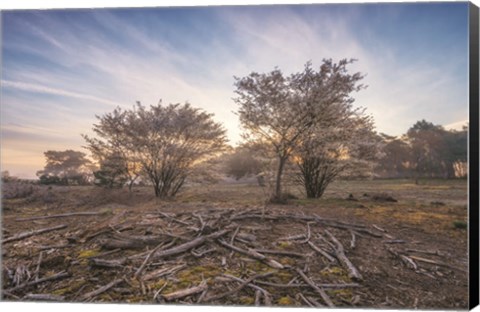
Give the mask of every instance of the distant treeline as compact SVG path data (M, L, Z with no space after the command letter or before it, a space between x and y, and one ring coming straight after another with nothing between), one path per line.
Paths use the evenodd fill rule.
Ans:
M446 130L441 126L422 120L414 124L405 134L400 137L393 137L385 134L381 134L384 145L382 149L384 154L375 169L375 176L383 178L413 178L417 180L420 178L465 178L468 173L467 161L468 151L468 129L466 124L461 131L453 130Z

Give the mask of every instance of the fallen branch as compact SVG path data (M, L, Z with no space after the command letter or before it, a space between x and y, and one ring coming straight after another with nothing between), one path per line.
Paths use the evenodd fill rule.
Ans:
M465 270L457 267L452 266L448 264L432 260L423 258L416 256L410 256L410 258L411 258L418 261L427 263L439 266L447 267L448 268L461 271L462 272L469 273Z
M107 260L91 257L93 258L89 258L89 264L92 266L100 267L113 268L123 268L125 263L126 263L127 258L122 258L118 260Z
M117 279L104 286L103 286L96 290L88 293L82 296L81 299L83 301L89 300L90 299L109 290L111 288L119 284L124 281L123 277L122 279Z
M39 279L39 275L40 267L43 259L43 255L44 253L42 250L39 254L39 258L37 264L35 272L34 271L35 280L38 280Z
M351 233L351 237L350 248L354 249L356 246L356 239L355 232L351 230L350 233Z
M134 277L138 279L140 275L141 275L144 269L148 262L151 258L155 252L165 245L166 244L162 243L161 244L154 248L147 256L141 265L136 272L135 271Z
M313 243L309 241L308 244L312 249L320 254L326 258L331 262L336 262L335 259L326 252L317 246Z
M355 280L362 280L363 278L356 268L350 261L345 254L343 245L338 240L334 235L327 230L325 230L325 232L335 244L336 246L335 251L337 258L343 266L347 269L349 273L348 272L349 277Z
M62 296L49 294L28 294L22 298L22 300L26 300L45 301L50 301L57 302L64 301L66 297Z
M304 294L299 293L296 295L297 301L299 297L303 302L304 302L310 307L315 307L315 305L308 300L302 295ZM317 307L319 307L318 305Z
M255 249L253 250L260 253L271 254L281 255L288 256L301 258L305 258L306 256L307 255L303 254L292 252L280 250L259 249Z
M144 275L142 278L143 281L147 281L153 279L162 277L168 275L172 274L186 267L188 265L184 264L183 265L179 265L172 268L163 268L156 270Z
M179 254L194 248L202 244L206 241L210 239L218 238L231 231L229 230L231 229L221 230L222 231L215 232L206 236L202 236L198 237L191 241L170 249L164 250L160 250L153 254L152 259L157 259L175 255Z
M200 285L193 287L176 291L168 294L162 295L161 295L165 300L169 301L182 298L188 296L205 291L208 287L206 281L203 281Z
M285 284L275 283L264 281L256 281L257 284L281 288L296 288L309 287L309 285L307 284ZM337 289L352 288L361 287L361 285L356 283L347 283L345 284L315 284L319 287L327 289Z
M20 218L14 220L16 221L24 221L39 220L44 219L59 218L75 216L91 216L105 214L105 212L74 212L72 213L59 214L53 215L41 216L37 216L25 218Z
M67 225L60 225L48 228L47 228L31 231L21 233L5 239L1 243L4 244L10 242L24 239L33 236L53 231L63 229L67 227Z
M6 289L6 291L11 292L15 291L39 284L44 282L51 281L67 277L71 275L67 272L63 271L56 274L36 280L22 284L18 286L8 289Z
M335 306L329 297L325 292L324 290L320 288L307 276L303 272L303 271L298 268L296 268L296 272L301 276L303 280L319 294L327 305L330 307L335 307Z
M283 265L272 259L267 258L266 256L252 249L250 249L246 250L235 246L228 243L222 240L217 240L217 242L223 246L228 248L239 253L244 254L253 258L259 260L272 267L278 269L283 269L284 267Z
M217 295L205 298L203 302L208 302L221 299L227 296L230 296L238 292L253 281L258 278L266 277L271 275L274 273L272 272L267 272L269 273L255 275L249 278L242 283L236 288L230 291Z
M301 241L301 243L305 243L309 242L309 241L311 237L311 235L310 222L307 222L307 233L305 237L305 240Z

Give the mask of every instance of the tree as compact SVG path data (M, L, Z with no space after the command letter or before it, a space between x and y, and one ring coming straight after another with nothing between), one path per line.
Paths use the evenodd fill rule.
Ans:
M102 130L99 138L87 138L90 150L94 151L98 149L97 155L109 155L111 151L122 151L122 156L126 163L135 164L132 168L139 171L153 185L156 197L168 197L176 195L195 166L224 149L226 141L225 131L220 124L214 122L212 118L213 115L192 107L187 103L183 105L173 104L166 106L159 104L147 108L138 103L133 110L123 111L118 109L112 114L107 114L101 117L97 117L100 121L99 125L94 125L94 129ZM104 131L112 118L121 124L113 127L113 130Z
M412 158L412 163L414 171L415 181L417 184L420 177L426 177L431 178L435 177L448 178L454 178L457 172L460 168L459 164L467 162L467 129L465 128L461 131L447 131L442 126L434 124L425 120L422 120L415 123L407 132L407 138L411 148Z
M411 150L405 137L398 138L393 136L389 136L385 134L381 134L384 146L383 147L383 153L386 155L380 159L377 171L380 176L390 178L406 178L411 176L411 167L412 159Z
M83 137L87 143L87 149L91 152L93 157L98 162L100 169L94 173L96 180L96 184L111 187L117 186L121 187L127 182L130 192L134 183L140 176L141 170L131 139L127 136L129 124L127 119L129 112L120 108L116 108L113 112L101 116L96 116L100 123L93 125L93 130L97 137L90 137L84 134Z
M89 183L89 173L91 172L92 166L91 161L86 158L86 154L78 151L70 150L63 151L48 151L44 153L46 160L46 165L44 170L38 171L37 174L42 184L61 184L65 185L74 184L84 185Z
M379 144L381 140L373 131L373 123L371 118L362 115L363 111L359 109L355 110L351 108L351 102L336 103L338 111L326 121L317 123L304 137L299 146L298 153L294 159L300 171L298 181L304 188L308 198L320 198L324 193L328 185L341 174L348 173L349 176L364 176L373 173L373 165L380 156Z
M318 71L313 70L310 62L306 64L303 71L286 77L278 68L268 73L261 74L254 72L247 76L242 78L235 77L236 95L235 101L239 106L238 115L245 130L244 137L247 141L259 141L264 142L270 146L278 161L276 177L274 198L282 198L282 175L287 161L305 135L320 119L326 120L336 111L331 109L334 103L349 101L351 92L360 90L363 86L357 84L363 77L360 73L348 74L346 67L354 60L341 60L338 64L330 60L324 60Z

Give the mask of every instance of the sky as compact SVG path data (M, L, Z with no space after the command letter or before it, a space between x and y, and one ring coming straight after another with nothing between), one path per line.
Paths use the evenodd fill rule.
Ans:
M123 9L40 10L3 11L1 17L2 40L1 45L2 59L0 96L1 132L1 169L21 178L32 178L45 165L44 152L48 150L85 150L81 134L91 135L96 116L110 112L118 106L129 110L138 100L145 105L157 104L160 98L164 104L188 102L213 114L214 119L225 126L232 146L240 142L241 127L235 112L238 108L234 102L234 76L243 77L253 71L266 72L277 67L287 74L301 71L308 60L317 68L326 57L337 61L344 58L358 59L349 70L366 74L363 82L369 87L355 94L355 105L366 108L366 113L373 116L377 131L393 135L402 135L418 120L424 119L443 126L459 128L468 121L468 2L446 3L429 3L340 4L145 8Z

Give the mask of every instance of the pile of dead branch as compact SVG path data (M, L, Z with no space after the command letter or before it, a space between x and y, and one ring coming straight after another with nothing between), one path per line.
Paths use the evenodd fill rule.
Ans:
M352 256L361 240L364 245L382 243L394 257L416 271L423 270L417 262L446 267L450 265L417 256L411 256L390 246L406 243L389 236L382 228L341 222L316 216L264 211L256 209L240 211L231 209L173 213L151 212L138 219L92 229L86 223L79 229L72 230L65 223L16 234L7 234L2 242L3 262L3 278L2 295L4 300L38 300L84 302L126 302L243 305L272 305L326 307L362 305L362 291L365 281ZM43 219L59 221L65 218L75 218L81 222L83 216L93 216L94 212L77 213L16 219L21 222ZM20 249L29 251L18 255Z

